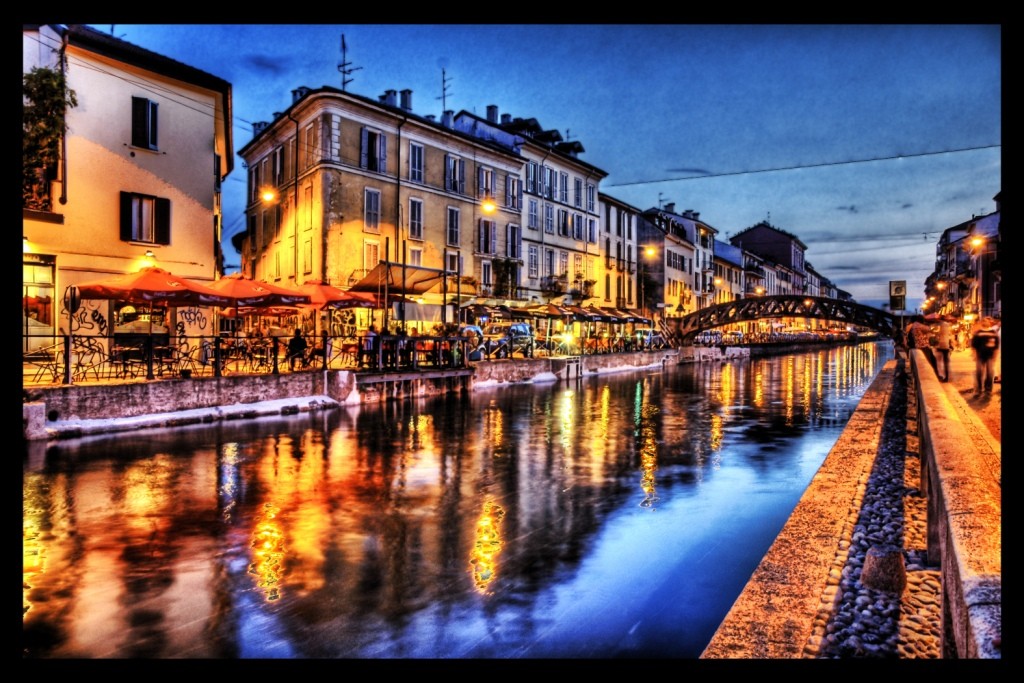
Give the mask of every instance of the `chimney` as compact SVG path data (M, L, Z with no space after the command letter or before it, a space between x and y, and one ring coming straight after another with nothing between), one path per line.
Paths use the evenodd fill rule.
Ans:
M442 113L441 125L446 128L452 128L453 122L454 110L447 110Z
M433 114L427 114L425 117L427 121L435 122L437 117Z
M401 98L401 103L400 105L402 109L408 112L412 111L412 89L403 89L400 94Z
M498 105L487 105L487 121L491 123L498 123Z
M687 209L683 211L682 215L684 218L691 219L693 218L693 214L692 209Z
M383 95L380 96L379 100L386 105L394 107L397 106L397 93L395 89L390 89L385 91Z
M308 94L309 88L304 86L300 86L292 91L293 103L298 101Z
M269 126L269 122L261 121L259 122L255 122L252 124L254 137L259 135Z
M669 213L675 213L675 203L673 202L669 202L671 203L666 203L663 210Z
M505 113L501 115L501 123L504 124L510 124L512 120L511 114L507 113Z
M696 221L697 220L699 220L700 213L695 211L691 211L692 217L692 219Z

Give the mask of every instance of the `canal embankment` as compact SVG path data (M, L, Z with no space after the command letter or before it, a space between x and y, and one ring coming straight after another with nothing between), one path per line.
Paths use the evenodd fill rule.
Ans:
M972 362L967 352L954 352L952 382L941 383L920 350L888 363L865 394L849 422L776 539L704 651L702 658L768 659L873 657L1001 659L1001 447L990 426L995 419L998 433L1000 395L972 396Z

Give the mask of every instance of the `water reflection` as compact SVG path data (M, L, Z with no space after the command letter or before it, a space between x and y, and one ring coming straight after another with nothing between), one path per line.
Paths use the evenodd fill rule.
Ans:
M785 357L594 377L578 382L476 390L473 394L351 408L325 413L56 443L26 459L24 476L24 641L28 657L528 657L697 656L779 529L892 347L867 344Z

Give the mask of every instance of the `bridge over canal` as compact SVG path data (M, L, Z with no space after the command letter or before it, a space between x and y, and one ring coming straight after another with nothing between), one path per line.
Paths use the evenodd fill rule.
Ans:
M844 301L831 298L790 295L776 295L741 299L704 308L680 318L671 318L665 321L669 332L676 340L684 342L691 339L700 332L735 323L777 318L813 318L838 321L858 327L876 330L881 335L896 339L902 327L898 318L891 313L850 301Z

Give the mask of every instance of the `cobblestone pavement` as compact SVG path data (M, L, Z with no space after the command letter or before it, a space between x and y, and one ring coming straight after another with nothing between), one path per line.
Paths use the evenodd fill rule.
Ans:
M815 625L815 646L809 651L817 658L839 658L862 657L912 659L936 659L941 657L941 587L939 567L927 563L927 522L926 501L920 491L920 464L918 456L917 415L912 376L899 371L885 420L878 457L866 487L863 500L849 545L846 563L836 581L834 611ZM1001 436L1001 383L995 385L991 394L974 395L974 361L970 350L953 352L951 359L951 383L998 443ZM860 581L865 559L872 548L902 553L905 561L906 587L901 591L867 587Z

